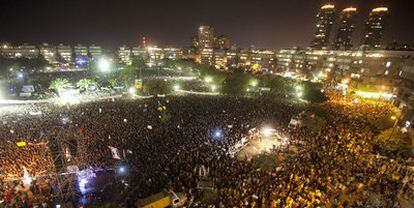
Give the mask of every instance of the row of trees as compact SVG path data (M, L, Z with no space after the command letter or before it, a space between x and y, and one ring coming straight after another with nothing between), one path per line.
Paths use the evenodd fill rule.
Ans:
M287 78L264 75L254 76L240 69L231 72L227 71L220 71L212 67L185 60L160 60L160 67L149 69L147 68L143 59L135 58L130 65L117 68L116 67L108 72L101 72L97 64L91 65L91 70L87 75L88 78L82 78L76 82L76 85L72 85L67 79L61 78L56 79L51 82L49 88L56 91L66 88L76 87L82 91L85 91L99 87L110 87L114 88L118 86L128 89L135 86L137 78L141 80L143 88L139 92L147 94L165 94L171 92L174 85L184 85L191 88L202 85L211 87L206 87L203 89L213 89L212 86L223 94L238 96L258 93L265 91L274 95L283 96L297 96L305 100L312 102L323 102L327 98L321 91L319 85L309 82L300 82ZM148 72L153 75L157 72L173 71L188 75L197 75L203 82L196 84L192 84L174 83L159 79L148 78ZM300 89L298 93L298 85Z

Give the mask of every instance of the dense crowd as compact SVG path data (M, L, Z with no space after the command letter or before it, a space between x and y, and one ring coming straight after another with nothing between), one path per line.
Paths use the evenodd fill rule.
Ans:
M318 106L324 113L325 126L319 132L306 128L288 128L289 119L306 110L306 106L272 98L237 98L220 96L214 97L180 96L136 101L114 100L76 105L68 108L42 105L15 108L19 113L2 113L3 124L0 128L0 180L0 196L4 202L22 207L37 201L50 201L47 194L52 194L53 179L47 179L49 187L35 186L29 193L24 187L23 182L11 180L23 178L24 166L32 177L46 178L55 171L48 144L50 138L76 139L78 148L77 154L73 154L68 162L75 164L81 157L87 167L108 169L115 168L121 163L127 165L131 173L127 194L122 202L130 208L139 198L144 198L166 189L186 193L190 206L203 207L207 198L204 191L197 190L197 184L202 180L196 168L203 166L209 168L208 180L213 182L216 198L210 202L218 207L298 207L333 206L358 207L365 206L400 207L414 198L414 174L412 159L390 158L375 154L371 143L377 133L375 123L383 117L388 117L394 113L389 105L361 103L357 106L331 102ZM281 156L280 163L273 170L259 169L247 161L241 161L229 154L229 150L252 128L269 125L289 136L292 148L274 150L274 154ZM114 159L108 146L118 148L122 160ZM15 144L20 141L28 142L26 147L19 147ZM28 193L39 197L29 197ZM33 113L41 111L40 115Z

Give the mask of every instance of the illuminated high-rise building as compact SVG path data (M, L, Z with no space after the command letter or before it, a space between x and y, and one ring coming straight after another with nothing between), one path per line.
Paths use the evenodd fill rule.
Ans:
M351 7L343 9L340 15L339 26L336 35L334 45L334 49L337 50L348 50L352 48L351 39L355 26L355 18L357 13L357 9L352 7Z
M217 49L229 49L230 47L230 41L228 37L224 35L221 35L215 38L214 48Z
M316 28L317 28L314 37L313 41L311 43L311 47L315 49L321 49L325 48L329 45L329 41L332 28L334 20L335 12L335 6L331 4L327 4L323 6L322 6L318 14L317 13Z
M381 48L381 44L383 36L385 21L385 19L388 14L388 8L386 7L379 7L372 10L365 24L365 34L364 39L362 44L362 48L367 49L377 49Z
M199 49L209 49L214 47L214 28L210 26L200 26L198 29L198 45Z

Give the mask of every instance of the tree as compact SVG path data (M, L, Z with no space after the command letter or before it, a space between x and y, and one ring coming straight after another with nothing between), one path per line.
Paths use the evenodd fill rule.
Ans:
M146 80L145 83L144 87L144 91L151 94L168 94L170 91L171 93L171 83L168 82L163 80Z
M124 84L126 86L130 86L134 84L135 84L135 80L138 76L142 79L142 74L138 74L139 71L137 70L143 70L145 67L145 61L141 58L133 58L133 59L130 66L125 66L125 68L121 71L119 75L120 79Z
M82 90L88 90L97 85L97 84L94 80L85 78L84 78L80 80L76 83L76 85L77 87Z
M320 87L313 83L309 82L303 82L303 98L308 101L312 103L316 103L325 102L327 99L326 95L321 91L321 87Z
M60 95L62 90L65 89L71 88L72 86L72 85L67 79L61 78L57 78L50 83L49 88L49 89L54 90Z
M231 75L227 76L227 77L223 82L222 88L222 92L225 94L232 95L243 95L246 91L250 81L254 78L253 77L240 71L236 71Z

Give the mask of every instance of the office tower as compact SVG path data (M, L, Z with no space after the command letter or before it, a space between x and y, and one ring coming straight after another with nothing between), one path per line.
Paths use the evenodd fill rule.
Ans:
M364 39L362 44L362 48L367 49L380 49L381 47L381 43L383 36L384 29L385 19L388 13L388 8L384 7L380 7L373 9L368 18L365 24L365 34Z
M198 30L198 45L199 49L213 48L214 46L214 31L213 27L209 26L200 26Z
M334 19L335 12L335 8L334 5L330 4L325 4L327 5L322 6L318 14L317 13L316 29L317 27L314 37L313 41L311 43L311 47L315 49L321 49L326 48L329 44L329 40L331 32Z
M61 59L66 62L71 62L73 51L71 46L62 44L59 44L57 47L57 51L59 59Z
M357 9L352 7L348 7L350 8L346 8L341 12L340 16L340 20L338 30L335 38L334 47L335 50L349 50L352 48L351 39L355 26L355 18L357 13Z
M217 49L229 49L230 47L230 41L228 37L224 35L221 35L215 38L214 48Z

